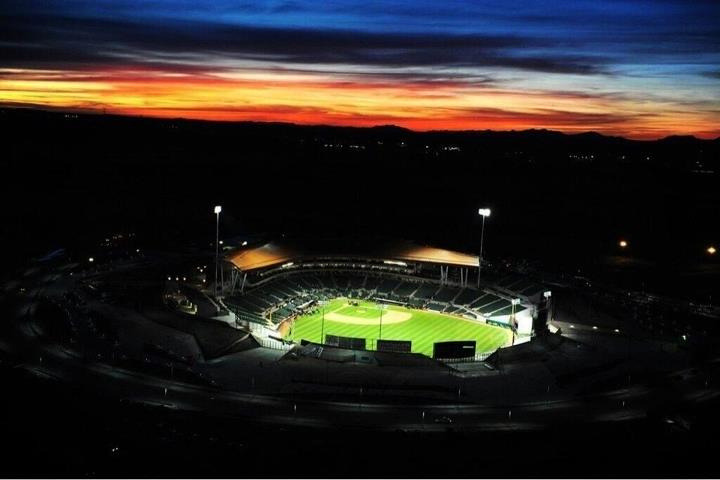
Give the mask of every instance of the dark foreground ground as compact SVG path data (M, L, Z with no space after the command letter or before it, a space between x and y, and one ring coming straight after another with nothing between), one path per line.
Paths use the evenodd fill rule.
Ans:
M16 371L3 371L4 384L0 420L4 441L0 475L8 477L65 476L256 477L290 476L295 477L435 477L442 476L465 477L714 477L718 475L714 441L720 421L718 411L695 411L698 421L691 431L653 419L621 425L585 426L531 433L509 433L467 436L449 432L435 435L395 433L383 434L353 431L319 433L299 430L261 428L206 417L175 413L156 408L128 406L100 399L87 392L74 391L21 376Z

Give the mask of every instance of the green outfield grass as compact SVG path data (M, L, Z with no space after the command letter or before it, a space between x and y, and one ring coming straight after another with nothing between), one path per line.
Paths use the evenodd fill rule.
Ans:
M434 343L445 341L476 340L476 353L493 351L511 343L512 335L510 330L489 325L457 316L425 310L410 309L393 305L386 305L383 311L382 340L412 340L412 352L432 356ZM375 350L375 343L380 334L380 305L370 301L359 301L358 306L349 305L348 299L338 298L324 304L324 334L366 339L366 348ZM320 343L323 326L323 306L315 313L297 318L285 337L296 342L303 340Z

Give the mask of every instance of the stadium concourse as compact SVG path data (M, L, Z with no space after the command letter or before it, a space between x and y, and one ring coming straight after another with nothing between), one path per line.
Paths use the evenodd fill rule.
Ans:
M339 250L325 244L297 245L271 242L237 249L226 256L225 268L229 267L228 281L222 287L225 302L239 324L249 328L255 323L277 332L273 337L337 346L349 344L353 338L358 349L387 350L421 353L434 358L443 358L439 351L451 356L445 359L465 358L485 358L498 348L528 341L536 329L543 329L549 296L546 289L536 282L511 277L495 282L474 277L478 261L477 256L431 247L422 247L407 243L386 244L372 248L355 246L353 250ZM434 343L457 342L459 350L454 353L447 349Z

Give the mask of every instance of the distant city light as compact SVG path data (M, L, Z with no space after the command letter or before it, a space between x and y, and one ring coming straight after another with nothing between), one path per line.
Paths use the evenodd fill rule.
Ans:
M628 242L624 240L620 240L619 242L619 246L622 248L626 248L628 246Z
M706 251L707 251L708 254L713 255L715 254L717 250L716 249L714 246L709 246L711 247L708 247Z

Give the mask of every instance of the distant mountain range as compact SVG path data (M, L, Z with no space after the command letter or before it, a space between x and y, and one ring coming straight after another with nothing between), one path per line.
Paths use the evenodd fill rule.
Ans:
M384 125L369 127L357 127L322 125L309 125L279 122L195 120L180 118L172 119L102 114L98 113L80 113L73 111L35 109L29 108L0 108L0 113L5 117L30 120L43 118L47 119L68 117L90 121L140 122L144 124L198 126L209 127L215 125L218 129L237 128L265 129L269 132L292 129L301 132L314 132L318 134L360 138L376 137L392 140L428 139L446 141L470 142L477 141L519 142L539 145L548 142L561 143L570 146L581 146L599 148L626 145L648 145L653 144L676 147L690 147L720 145L720 137L713 139L700 139L690 135L674 135L655 140L638 140L617 136L606 135L592 131L580 133L564 133L559 131L544 129L512 130L446 130L416 131L394 125Z

